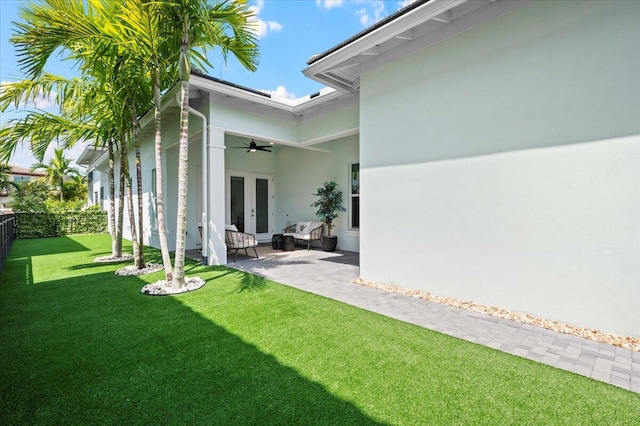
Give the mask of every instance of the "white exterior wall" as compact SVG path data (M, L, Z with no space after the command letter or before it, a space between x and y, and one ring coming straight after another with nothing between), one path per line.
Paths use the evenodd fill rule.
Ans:
M298 123L282 120L252 112L242 110L216 103L213 96L211 105L210 103L211 115L211 125L223 129L228 132L253 135L255 138L262 139L266 138L275 140L284 141L297 142L298 138Z
M359 107L357 106L347 107L335 112L320 116L314 119L301 122L299 128L299 141L304 142L324 138L328 135L332 135L358 128L359 122Z
M361 277L378 282L385 282L500 307L624 335L640 336L640 105L640 2L557 2L542 1L361 76Z
M202 171L202 119L190 113L189 120L189 128L190 136L188 163L189 170L188 177L186 239L185 246L187 250L201 248L201 241L198 229L201 219L198 209L198 200L201 200L202 194L198 191L201 187L202 174L197 172ZM164 182L165 216L169 249L173 251L176 243L177 203L178 180L179 132L179 120L163 119L163 134L164 164ZM151 151L147 167L155 168L155 156L153 142L147 144ZM159 238L157 246L159 247Z

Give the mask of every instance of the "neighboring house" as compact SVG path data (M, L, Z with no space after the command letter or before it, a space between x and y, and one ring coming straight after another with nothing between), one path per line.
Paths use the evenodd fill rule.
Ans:
M10 178L12 181L17 183L25 181L29 181L45 176L45 173L36 171L31 171L30 169L21 167L20 166L10 165ZM7 209L11 208L7 205L11 202L11 197L10 190L8 191L5 189L0 189L0 209Z
M417 1L358 35L311 59L303 74L331 87L292 102L194 72L191 78L191 99L187 244L190 249L200 245L198 225L203 222L204 253L210 265L227 263L223 225L233 222L265 241L292 221L313 219L312 194L326 180L338 181L348 211L336 221L340 249L360 251L360 274L364 278L513 310L624 335L640 336L640 49L640 2L502 1ZM173 247L175 240L179 109L176 86L164 96L163 133L168 237ZM148 243L158 246L151 192L154 183L153 116L146 116L142 158ZM237 150L254 139L259 146L273 143L273 153ZM106 172L104 156L92 166Z

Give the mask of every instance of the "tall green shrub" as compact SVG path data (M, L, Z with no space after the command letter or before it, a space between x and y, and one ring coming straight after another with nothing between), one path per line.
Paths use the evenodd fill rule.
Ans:
M86 210L82 211L76 211L54 212L16 212L16 238L21 239L51 237L78 234L84 234L103 233L107 232L107 211Z

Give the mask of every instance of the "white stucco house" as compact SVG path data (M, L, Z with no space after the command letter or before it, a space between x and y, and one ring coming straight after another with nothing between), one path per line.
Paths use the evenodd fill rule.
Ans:
M203 251L209 264L227 263L223 225L233 222L266 242L288 224L302 219L313 220L312 193L326 180L335 180L343 191L348 212L337 220L338 249L359 251L361 277L499 307L623 335L640 336L640 25L640 1L601 1L433 0L416 2L348 40L310 59L303 74L328 86L320 92L294 101L282 99L195 72L191 76L190 159L187 246L194 249L202 244L198 226L202 224ZM174 245L177 178L178 108L175 88L163 98L163 135L169 245ZM148 243L158 247L152 196L154 183L153 116L143 117L143 180ZM272 145L271 152L248 152L241 148L253 140L259 145ZM106 172L104 157L90 156L92 169ZM94 178L96 187L108 187Z

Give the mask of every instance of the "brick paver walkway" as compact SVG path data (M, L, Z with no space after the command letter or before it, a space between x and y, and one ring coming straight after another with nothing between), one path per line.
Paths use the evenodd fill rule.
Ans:
M640 394L640 352L634 351L509 320L494 317L466 310L354 284L349 281L359 276L358 254L350 252L327 253L317 250L298 249L293 252L274 251L269 247L259 247L260 259L248 258L239 254L236 262L230 263L229 266L271 279L278 282L403 321L529 359L615 385Z

